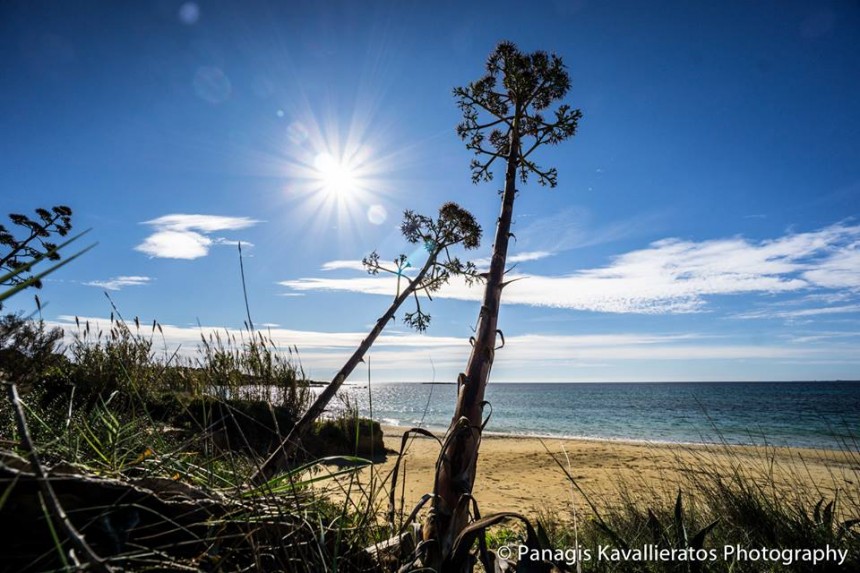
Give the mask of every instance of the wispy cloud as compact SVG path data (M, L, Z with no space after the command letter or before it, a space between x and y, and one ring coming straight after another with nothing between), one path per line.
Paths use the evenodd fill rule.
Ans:
M507 257L507 264L512 264L540 260L551 256L555 253L548 251L525 251L527 252L516 253ZM479 258L472 261L479 269L489 267L491 262L490 258Z
M537 252L559 253L564 251L614 242L652 229L656 226L661 217L651 212L603 226L595 226L589 212L583 208L569 207L551 216L538 218L516 231L517 244L530 251Z
M236 244L236 242L219 237L209 237L211 233L222 231L234 231L250 227L260 222L251 218L192 214L171 214L141 223L153 227L154 232L134 249L152 257L182 259L195 259L207 255L211 246L217 244Z
M360 260L334 260L326 262L322 265L321 270L328 271L345 269L352 270L364 270L364 266Z
M849 338L856 338L860 337L860 332L851 330L853 331L820 331L807 334L796 335L794 334L787 337L792 343L799 344L804 344L829 340L837 340Z
M628 252L615 257L607 266L577 271L563 275L509 274L507 279L517 279L505 289L505 303L616 313L662 314L699 312L707 309L709 296L722 295L860 290L860 269L857 247L860 236L860 225L836 224L813 232L790 234L772 240L752 241L739 236L698 242L670 238L651 243L647 248ZM310 277L284 281L282 285L294 292L325 290L387 295L395 291L395 281L387 277L322 278ZM453 283L439 292L437 296L466 300L478 300L481 290L461 283Z
M860 304L847 305L824 307L806 308L793 310L781 310L767 309L734 315L733 318L748 319L768 318L787 319L805 318L815 316L839 314L847 314L860 313Z
M828 258L815 267L804 272L803 277L821 287L837 289L853 287L854 291L860 291L860 241L856 240L852 243L832 253ZM853 236L857 240L857 232Z
M119 276L104 280L96 280L83 283L84 285L102 288L113 291L117 291L128 286L144 286L149 284L155 279L145 276Z
M333 260L324 263L321 267L321 271L350 270L365 271L366 269L361 260ZM507 261L509 265L538 260L554 255L548 251L528 251L508 256ZM490 263L490 258L478 258L476 259L471 259L478 269L485 269L489 267ZM407 274L415 269L405 271Z
M666 364L678 362L703 364L699 371L708 372L717 363L760 361L766 364L782 361L792 361L797 364L827 363L838 364L860 364L860 347L849 342L841 345L828 341L824 344L749 343L730 337L707 336L689 332L662 334L623 332L591 335L523 334L508 336L504 350L497 353L493 371L496 380L587 379L614 371L616 379L630 379L630 372L639 372L642 364L651 364L649 372L642 371L634 379L666 379L665 375L654 374L673 370ZM422 335L409 332L387 331L378 338L372 349L375 380L428 380L435 366L440 380L454 380L466 361L470 350L466 337ZM351 352L366 336L366 332L320 332L272 327L266 332L283 351L294 344L298 345L303 367L314 378L327 378L336 372ZM200 356L195 350L202 334L216 333L242 340L243 331L212 326L186 327L162 324L165 353L169 355L178 347L181 355L192 360ZM79 317L81 324L88 323L94 330L110 328L110 319L97 317ZM75 329L75 317L62 316L54 325L64 327L69 337ZM588 368L587 372L577 372L581 368Z

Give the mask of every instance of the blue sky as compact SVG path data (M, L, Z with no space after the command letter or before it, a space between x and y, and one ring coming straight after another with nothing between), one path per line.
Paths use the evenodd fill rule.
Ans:
M860 6L849 2L599 2L579 0L537 3L381 2L183 2L160 0L136 3L11 1L0 6L0 165L3 212L31 212L36 206L70 205L76 230L89 228L99 247L52 276L40 294L49 322L69 325L75 315L103 321L111 314L106 290L124 315L162 323L168 345L180 344L192 355L201 328L241 329L245 315L236 244L242 240L252 316L282 345L297 345L309 375L323 380L332 374L387 305L395 290L389 279L368 277L355 263L375 248L385 260L407 250L396 228L404 208L430 213L454 199L475 214L487 233L477 259L487 258L498 207L497 183L471 185L468 153L453 129L460 119L450 89L481 76L484 59L498 41L509 38L525 50L545 49L563 56L574 84L567 101L584 112L576 138L540 154L539 163L558 167L558 188L522 185L515 215L514 274L523 278L506 289L500 321L508 344L497 356L493 379L503 381L800 380L860 378ZM453 283L427 306L434 319L427 335L416 335L393 323L372 351L373 379L452 381L465 364L480 293ZM32 295L14 298L6 309L33 312Z

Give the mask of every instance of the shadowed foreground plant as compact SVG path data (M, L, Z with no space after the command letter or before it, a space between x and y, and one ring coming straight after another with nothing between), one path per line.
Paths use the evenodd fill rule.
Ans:
M0 317L0 369L5 373L8 380L12 380L21 385L28 385L57 370L67 363L67 359L60 354L60 346L63 336L62 328L49 327L41 320L29 320L18 314L8 314Z
M89 230L79 234L58 245L47 240L54 234L63 237L67 236L72 226L71 221L71 208L61 205L52 207L51 211L41 208L35 209L39 219L32 219L25 215L15 213L8 215L13 224L25 229L25 236L19 238L4 226L0 224L0 287L8 287L0 292L0 309L4 300L29 287L41 288L43 278L81 255L96 245L91 245L63 261L59 262L36 274L28 274L37 264L45 260L60 261L62 249L78 239Z
M8 276L4 273L0 285L7 286L15 286L30 281L35 288L41 288L41 281L25 274L27 264L38 259L46 258L53 261L59 260L58 246L48 240L53 233L64 238L72 228L71 219L72 211L68 206L53 206L51 211L41 208L36 209L37 219L32 219L26 215L14 213L9 215L11 222L25 230L25 236L18 238L4 226L0 224L0 247L3 251L0 255L0 272L18 271L14 275Z
M30 435L27 422L15 384L4 382L8 387L8 396L12 405L22 446L27 451L39 490L39 499L50 522L54 522L59 530L64 532L75 551L69 552L70 558L74 563L76 569L82 569L84 565L80 562L75 554L76 550L80 554L80 558L91 570L103 573L108 573L113 570L106 565L103 559L97 554L93 550L68 517L43 468ZM63 557L63 553L56 531L51 528L59 554Z
M80 392L57 393L37 383L22 400L12 399L11 405L32 420L32 439L10 427L9 402L0 403L0 531L4 532L0 571L90 570L297 571L315 572L336 569L342 572L375 570L372 559L363 550L374 526L353 526L359 518L317 495L311 486L334 477L346 477L370 462L354 456L329 456L283 474L253 491L243 487L254 467L252 460L231 450L219 451L206 445L214 440L212 427L182 429L151 415L153 394L137 387L152 381L160 391L176 370L194 377L205 364L195 370L160 359L152 350L151 337L140 332L139 322L127 327L120 317L107 335L86 334L88 358L78 368L92 368L101 380L97 389L83 389L90 377L85 369L76 371ZM19 454L38 451L41 463L22 459ZM349 465L333 472L323 465L335 462ZM57 493L54 501L45 493L46 483ZM77 394L89 394L92 399L78 400ZM260 361L260 352L247 360ZM122 378L109 384L109 375ZM113 389L105 396L102 385ZM224 403L230 417L235 411ZM235 440L246 438L240 431Z
M270 455L253 479L254 483L260 483L282 468L297 450L303 438L353 371L363 359L369 349L403 304L410 298L414 298L415 310L405 315L404 322L420 332L426 330L430 322L430 316L421 308L419 296L422 292L429 298L454 276L462 276L468 283L478 278L474 264L462 261L451 254L451 249L459 244L469 250L477 248L480 242L481 229L471 214L456 204L449 202L442 206L436 219L406 210L400 230L410 244L422 246L428 255L423 265L412 278L405 272L411 265L410 256L401 255L395 259L393 268L384 267L375 251L362 261L369 273L375 275L381 272L392 274L397 277L397 290L394 300L386 311L376 322L374 327L293 428L277 450Z

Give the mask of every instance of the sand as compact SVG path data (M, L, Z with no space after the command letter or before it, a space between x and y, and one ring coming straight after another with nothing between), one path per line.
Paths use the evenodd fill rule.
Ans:
M833 496L836 490L848 491L857 497L860 459L849 452L792 448L658 444L611 441L485 435L481 445L474 493L483 514L501 511L517 511L533 516L548 513L564 518L571 517L573 509L584 510L587 506L584 494L601 507L620 503L624 496L639 498L653 505L659 497L674 498L679 488L688 493L695 488L695 481L715 471L724 477L740 471L764 484L775 483L787 495L803 495L807 500ZM407 514L424 493L432 492L438 443L430 438L420 437L410 441L402 464L396 496L398 506L403 495ZM366 486L373 472L374 484L384 483L376 498L387 506L388 489L396 455L389 454L386 460L360 472L359 479ZM399 450L403 428L383 427L386 449ZM583 491L579 492L556 461L560 461ZM341 487L331 482L329 488Z

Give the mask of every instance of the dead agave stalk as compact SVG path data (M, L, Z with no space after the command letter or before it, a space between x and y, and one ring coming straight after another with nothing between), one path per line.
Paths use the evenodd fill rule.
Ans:
M498 317L505 280L505 269L512 224L517 178L525 184L529 174L537 175L540 185L556 186L556 168L542 169L530 157L536 149L546 144L554 145L574 135L581 112L563 104L550 111L550 106L565 96L570 87L569 77L560 57L542 52L522 53L511 42L501 42L489 57L484 77L464 87L456 88L454 93L464 118L456 130L476 156L471 162L473 183L492 180L492 165L497 160L505 162L505 179L490 265L470 356L465 371L458 378L458 398L436 479L436 493L430 518L425 529L425 539L435 541L427 564L433 568L454 571L448 561L470 520L468 499L473 488L481 433L485 392L497 348L497 334L504 346L504 338L498 327ZM552 119L543 118L546 111Z
M389 269L380 264L378 255L374 252L362 261L370 274L377 274L381 271L397 275L398 289L395 299L331 381L317 397L279 446L260 467L251 479L253 483L262 484L286 464L295 453L312 426L366 354L388 323L393 320L400 307L411 297L415 300L416 310L404 316L405 322L420 332L426 330L430 322L430 316L421 309L419 298L421 291L429 296L448 282L453 275L462 276L467 282L477 279L474 264L461 261L450 254L450 249L459 244L466 249L476 249L480 242L481 228L470 213L451 201L441 206L437 220L407 210L400 230L410 243L422 245L428 253L426 261L413 279L404 274L404 270L411 265L408 255L401 255L394 261L395 269ZM405 287L400 291L401 280L406 282Z

